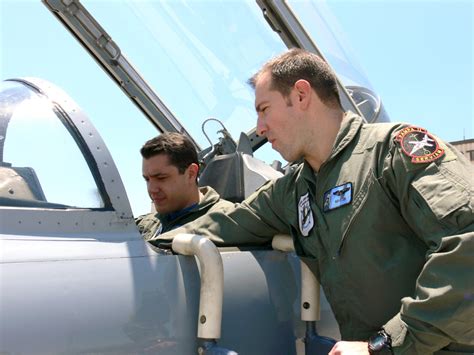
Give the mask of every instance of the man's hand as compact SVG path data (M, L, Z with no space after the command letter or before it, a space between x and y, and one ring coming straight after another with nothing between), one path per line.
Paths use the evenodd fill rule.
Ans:
M368 348L368 342L344 341L338 341L331 350L328 355L340 355L344 354L361 355L369 355Z

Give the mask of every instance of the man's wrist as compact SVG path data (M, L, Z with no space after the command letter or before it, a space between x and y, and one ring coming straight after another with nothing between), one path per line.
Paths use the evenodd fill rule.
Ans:
M393 354L392 347L392 343L390 335L388 334L382 329L375 334L370 337L368 341L368 348L369 354L374 355L378 355Z

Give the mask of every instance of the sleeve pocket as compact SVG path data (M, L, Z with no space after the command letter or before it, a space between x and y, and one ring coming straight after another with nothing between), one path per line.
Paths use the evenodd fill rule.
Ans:
M443 219L450 214L465 205L469 203L470 194L468 188L462 185L462 181L456 180L456 177L451 175L449 171L439 171L434 174L424 175L412 182L412 185L424 200L434 214L439 220Z

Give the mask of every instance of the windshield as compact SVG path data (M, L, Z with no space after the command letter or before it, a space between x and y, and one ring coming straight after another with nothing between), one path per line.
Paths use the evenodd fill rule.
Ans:
M343 81L344 86L362 86L368 89L372 89L371 85L355 57L354 53L349 43L345 39L343 32L335 18L324 1L310 2L312 1L301 1L289 0L288 4L311 37L317 45L333 69L338 73L339 79Z
M124 55L203 149L210 145L201 129L202 122L211 117L221 120L234 139L238 140L241 131L247 132L255 126L254 94L246 82L267 59L287 49L280 38L267 24L257 3L253 1L126 1L82 0L83 4L120 48ZM78 43L39 1L25 2L7 0L2 2L1 40L3 49L8 48L8 52L2 52L1 79L26 76L45 78L65 90L87 114L105 141L118 167L135 215L149 212L150 204L142 176L139 150L144 142L159 133L154 127ZM367 86L362 76L353 75L359 71L350 57L346 57L344 66L335 65L331 60L333 56L325 53L340 76L352 78L347 84ZM283 159L266 144L254 154L268 163ZM216 122L209 122L205 131L213 143L217 142L217 132L222 127ZM319 9L320 1L315 1L315 9ZM321 21L321 26L328 27L329 23ZM295 1L295 9L301 2ZM329 45L322 50L329 51Z
M259 7L252 1L232 1L228 2L208 1L160 1L152 2L122 1L115 3L112 8L108 3L91 0L84 0L83 4L113 38L127 58L137 69L173 113L192 135L202 148L210 146L200 127L205 119L212 117L221 121L236 141L241 133L249 131L256 125L256 117L253 91L245 81L270 57L286 49L279 37L268 26L262 16ZM206 127L206 132L213 143L217 142L216 132L221 129L220 125L208 123Z

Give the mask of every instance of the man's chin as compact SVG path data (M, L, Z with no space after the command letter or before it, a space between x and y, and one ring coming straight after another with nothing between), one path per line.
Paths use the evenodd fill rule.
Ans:
M287 156L288 158L289 153L288 155L289 152L285 150L275 146L272 146L272 149L278 153L279 153L280 156L287 161L288 161Z
M169 213L169 209L164 206L159 206L155 205L155 208L156 212L160 213L161 214L165 214Z
M278 151L277 149L277 151L284 160L288 162L295 162L299 161L303 159L303 156L300 154L295 154L295 152L291 152L285 151L287 152Z
M167 214L168 213L167 210L159 209L155 210L161 215Z
M288 154L287 154L280 152L279 153L280 155L285 161L290 162L295 160L291 158L295 158L293 157Z

